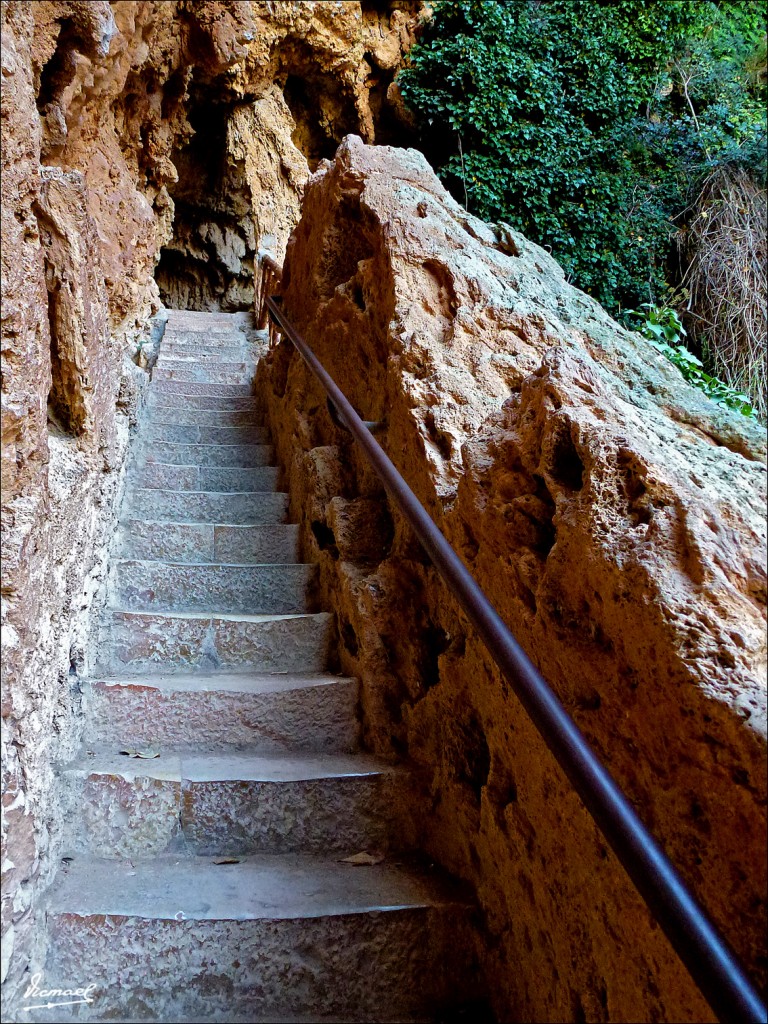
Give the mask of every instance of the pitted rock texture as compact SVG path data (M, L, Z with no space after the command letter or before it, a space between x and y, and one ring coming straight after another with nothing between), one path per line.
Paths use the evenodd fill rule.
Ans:
M495 229L471 217L450 198L418 152L367 146L353 136L309 180L301 220L289 243L283 278L285 310L364 419L380 422L377 437L532 657L758 982L765 981L765 635L766 613L765 434L755 425L710 403L643 339L620 328L595 302L569 285L549 255L503 225ZM292 518L300 520L303 549L319 559L321 604L337 613L342 670L361 677L365 742L376 752L406 754L422 772L421 841L438 860L474 883L482 905L488 940L486 965L500 1020L711 1020L710 1012L467 622L345 432L332 422L320 387L285 340L260 365L256 383L281 461L288 466Z

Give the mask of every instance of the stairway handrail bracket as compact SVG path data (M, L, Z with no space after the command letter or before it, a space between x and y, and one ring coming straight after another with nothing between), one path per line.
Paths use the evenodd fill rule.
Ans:
M767 1009L727 942L721 937L653 836L646 828L607 769L594 754L580 730L521 646L356 411L288 318L278 297L266 294L266 280L261 300L276 328L290 340L335 407L337 415L364 452L383 485L409 523L443 579L479 633L496 664L505 675L525 709L712 1009L721 1022L766 1024Z

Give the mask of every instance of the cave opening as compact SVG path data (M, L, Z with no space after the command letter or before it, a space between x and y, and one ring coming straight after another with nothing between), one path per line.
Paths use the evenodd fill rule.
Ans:
M200 87L191 89L187 115L193 134L173 151L172 157L179 179L167 189L174 203L173 236L162 249L155 276L163 301L168 308L233 312L250 309L253 303L256 242L249 191L244 166L227 153L227 126L231 111L231 103L206 93Z
M334 137L333 128L330 120L321 109L321 98L334 95L336 91L332 86L324 89L325 82L313 85L304 78L294 75L288 75L283 88L283 95L295 123L292 139L294 144L306 157L311 170L314 171L321 159L333 159L340 137Z

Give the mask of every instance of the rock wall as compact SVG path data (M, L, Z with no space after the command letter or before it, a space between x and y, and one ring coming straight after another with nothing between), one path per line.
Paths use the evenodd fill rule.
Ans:
M55 797L54 763L73 753L78 741L82 675L91 606L104 578L106 552L120 485L131 414L136 408L144 375L127 355L145 310L140 300L126 306L128 291L109 296L106 281L114 254L102 246L102 233L94 214L99 205L81 170L41 164L47 129L37 113L34 65L35 15L48 5L4 4L2 32L3 117L2 176L2 613L3 665L2 742L3 792L2 871L3 891L2 976L13 988L21 979L35 940L35 903L53 873L62 824ZM108 5L91 4L77 23L96 51L109 23Z
M709 402L642 338L624 331L592 300L567 284L548 254L501 224L494 229L466 214L446 193L418 152L363 145L351 136L331 163L323 160L307 186L301 220L289 243L283 279L286 310L364 419L380 422L379 439L760 984L765 984L766 494L765 435L756 425ZM360 676L366 744L382 755L409 759L420 777L419 839L432 856L473 883L479 897L487 974L499 1020L708 1021L713 1016L469 625L345 432L332 422L321 389L285 341L261 364L256 384L287 472L306 557L320 562L323 606L335 610L343 672Z
M134 0L2 1L2 320L3 924L2 988L9 1007L31 958L38 957L37 907L61 851L61 810L55 791L54 763L70 757L81 733L80 687L90 625L97 610L130 429L141 399L150 322L163 296L169 304L239 308L251 302L254 253L262 237L279 251L295 221L308 168L350 129L379 140L396 124L397 96L391 81L411 38L420 3L207 2Z
M253 269L258 250L265 247L282 259L287 239L297 220L304 184L320 158L332 155L343 136L354 131L371 143L404 137L410 127L393 78L413 40L423 4L418 0L399 2L307 2L181 4L181 28L192 15L187 48L196 68L185 85L184 106L192 138L183 137L170 156L179 178L167 187L176 211L173 236L164 247L157 277L165 303L176 308L239 310L253 305Z

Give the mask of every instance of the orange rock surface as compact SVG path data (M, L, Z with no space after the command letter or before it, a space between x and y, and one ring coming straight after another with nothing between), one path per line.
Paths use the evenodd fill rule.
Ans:
M569 285L549 255L506 227L482 224L451 200L417 151L367 146L349 137L332 164L322 164L308 185L301 220L289 244L283 279L286 310L364 419L384 423L377 436L725 934L759 979L765 967L765 436L757 426L704 400L645 340L620 328L595 302ZM315 379L285 341L260 366L259 388L284 462L306 546L321 562L324 607L335 608L342 645L341 670L361 676L366 739L375 751L416 760L424 782L415 822L421 841L436 859L473 883L480 898L486 945L482 956L500 1020L709 1020L710 1012L480 642L344 431L333 424Z

